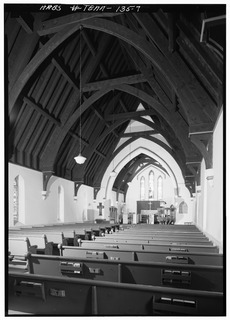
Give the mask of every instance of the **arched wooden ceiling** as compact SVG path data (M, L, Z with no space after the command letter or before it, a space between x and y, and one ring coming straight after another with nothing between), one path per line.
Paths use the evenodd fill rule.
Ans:
M57 176L74 181L81 181L93 187L99 187L105 171L112 159L126 144L115 150L131 119L146 123L153 128L149 132L133 133L126 145L141 136L153 141L153 133L160 133L167 141L171 148L164 145L176 160L190 188L199 182L199 165L204 156L207 168L212 167L212 133L219 113L224 101L225 21L225 5L196 5L150 6L140 5L140 9L129 12L77 12L71 13L66 10L57 12L49 11L41 12L38 5L5 5L5 34L6 102L9 113L9 162L44 172L52 172ZM116 181L115 188L124 190L121 184L123 180L127 182L140 162L146 163L146 156L142 155L124 169ZM74 160L79 151L81 126L81 152L87 159L84 165L77 165ZM145 111L136 111L141 102ZM141 117L149 115L153 123Z

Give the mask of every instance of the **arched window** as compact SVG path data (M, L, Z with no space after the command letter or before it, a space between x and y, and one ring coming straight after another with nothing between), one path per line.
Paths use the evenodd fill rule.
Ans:
M188 213L188 206L187 205L184 201L180 203L179 208L179 212L180 214L184 214Z
M64 222L64 190L63 186L58 186L58 200L57 221L60 222Z
M19 176L18 176L14 179L13 186L13 225L15 225L19 220Z
M149 174L149 184L148 197L149 199L153 199L154 197L154 172L151 170Z
M14 178L13 187L13 225L16 225L18 222L21 223L25 224L25 185L23 177L19 175Z
M140 200L144 200L145 198L145 178L142 176L140 180Z
M160 175L157 180L157 194L158 200L163 199L163 179Z

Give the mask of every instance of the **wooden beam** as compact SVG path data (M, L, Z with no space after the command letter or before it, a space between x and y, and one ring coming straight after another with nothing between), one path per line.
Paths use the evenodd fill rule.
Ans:
M130 119L138 117L145 116L155 115L156 113L156 111L152 109L147 110L137 111L125 113L113 114L108 115L105 119L108 121L122 119Z
M176 38L175 34L176 32L175 17L174 13L168 13L168 35L169 37L168 41L169 43L168 48L171 53L175 51L175 43L176 45L175 38Z
M126 84L133 84L137 83L146 82L146 78L141 74L136 74L138 75L134 75L122 77L114 79L110 79L86 84L83 88L83 92L85 92L99 90L105 86L118 85L125 83Z
M18 22L28 34L32 34L33 32L33 19L31 15L29 15L21 14L23 15L19 15L19 17L15 19L18 21Z
M154 130L145 130L147 131L134 132L128 133L124 133L121 135L119 136L122 137L140 137L152 135L156 133L156 131Z
M37 26L36 30L39 35L42 36L58 32L62 29L68 26L70 26L77 23L80 23L86 20L102 16L102 12L91 13L81 12L77 12L72 14L66 15L62 17L51 19L44 21L37 25ZM118 15L122 14L120 13L114 13L116 12L111 13L107 12L103 12L103 17L112 17Z
M87 147L89 146L89 143L85 141L85 140L81 138L76 134L70 131L67 133L73 137L73 138L78 140L79 142L81 139L81 143ZM100 157L105 158L106 158L106 155L105 155L97 150L95 150L95 154L96 152Z
M41 114L51 121L59 127L61 126L61 125L60 121L51 116L49 113L44 110L39 106L36 104L30 99L26 97L23 98L23 99L25 103L26 103L35 110L39 113Z
M166 60L172 70L171 77L174 78L177 83L182 81L181 87L175 88L174 84L171 82L172 87L174 88L178 96L183 103L183 107L186 113L190 123L198 120L203 122L206 118L206 116L203 112L203 109L212 108L216 108L214 103L207 93L198 82L193 74L182 60L177 52L175 52L172 54L168 51L167 40L160 30L158 26L153 19L151 19L150 15L145 13L137 14L134 13L134 15L142 27L154 43L157 43L157 47L161 50L165 58L165 66L166 64ZM153 34L152 30L156 30ZM198 115L194 118L194 114Z
M212 123L203 123L195 125L190 125L189 128L189 136L191 136L193 134L197 134L212 133L214 128L214 124Z
M74 78L73 74L69 72L69 71L60 58L56 57L54 58L52 58L52 63L59 71L63 76L63 77L67 79L67 80L73 87L73 88L79 92L79 87L76 83L76 79Z

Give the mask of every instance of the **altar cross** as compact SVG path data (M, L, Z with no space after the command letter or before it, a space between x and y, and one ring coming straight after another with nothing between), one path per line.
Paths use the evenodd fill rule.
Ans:
M151 203L151 201L147 204L149 204L149 210L151 210L152 201Z
M98 206L97 207L99 210L99 216L103 215L102 214L102 210L104 207L101 202L100 202Z

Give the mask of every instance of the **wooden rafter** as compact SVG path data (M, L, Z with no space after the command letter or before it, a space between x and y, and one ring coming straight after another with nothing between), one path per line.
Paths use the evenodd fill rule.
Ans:
M83 92L85 92L99 90L105 86L109 86L114 85L112 86L123 84L123 83L128 84L132 84L144 82L146 81L146 78L141 74L136 74L138 75L134 75L122 77L114 79L110 79L102 81L98 81L93 83L89 83L83 86Z

